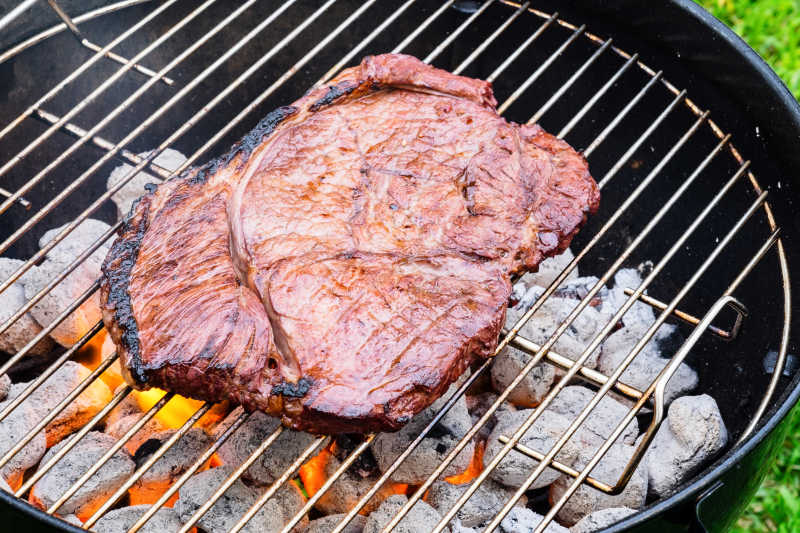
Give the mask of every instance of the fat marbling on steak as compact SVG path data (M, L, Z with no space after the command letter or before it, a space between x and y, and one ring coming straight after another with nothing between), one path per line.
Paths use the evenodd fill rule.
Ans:
M311 91L292 105L275 110L225 156L150 189L133 208L103 266L102 293L104 321L118 347L127 381L137 388L158 387L211 402L226 399L281 417L285 425L318 433L394 431L436 399L474 361L491 356L504 320L512 274L534 270L544 258L562 252L600 198L583 157L536 125L513 125L497 115L490 83L437 70L408 55L367 56L359 66L345 70L328 85Z

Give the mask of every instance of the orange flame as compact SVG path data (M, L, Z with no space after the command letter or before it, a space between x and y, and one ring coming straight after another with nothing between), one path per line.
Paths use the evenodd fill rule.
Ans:
M314 496L326 481L325 469L331 453L326 447L318 454L305 463L299 470L299 476L307 493L308 497Z
M486 441L481 441L476 444L474 453L470 464L464 472L445 478L445 481L457 485L468 483L477 477L484 468L483 459L486 445Z
M166 427L175 429L181 427L205 402L192 399L175 394L155 415L155 419L162 423ZM154 388L144 391L134 391L134 395L138 404L143 411L147 411L152 407L164 396L165 390ZM227 411L227 404L223 403L214 405L197 423L198 426L207 429L220 421Z
M304 464L299 471L299 476L309 498L318 492L327 479L325 470L332 453L331 449L335 447L335 443L332 443L330 447L324 449L319 453ZM394 494L407 494L409 485L400 483L390 483L389 486ZM361 509L360 514L368 514L365 509Z

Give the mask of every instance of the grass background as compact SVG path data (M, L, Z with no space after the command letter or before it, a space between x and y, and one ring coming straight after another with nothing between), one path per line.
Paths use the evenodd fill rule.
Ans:
M800 98L800 0L696 0L745 39L772 67L783 79L796 98ZM733 531L737 533L779 532L783 533L800 532L800 411L795 409L789 435L780 454L765 481L746 512L740 519Z

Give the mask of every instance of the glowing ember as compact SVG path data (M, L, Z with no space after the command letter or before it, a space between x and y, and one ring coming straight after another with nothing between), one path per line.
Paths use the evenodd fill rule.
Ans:
M471 461L467 469L462 473L445 478L445 481L457 485L468 483L477 477L484 467L483 462L483 458L486 445L486 441L479 441L475 447L475 451Z
M209 468L216 468L216 467L224 465L224 463L218 454L214 453L210 459L209 462Z
M173 428L179 428L202 406L204 402L176 395L156 413L155 418L168 427ZM147 411L161 399L164 395L165 391L155 388L145 391L134 391L137 402L143 411Z
M307 493L308 497L312 497L322 486L326 480L325 467L331 454L327 448L305 463L299 470L299 476Z
M299 470L299 476L306 493L309 498L315 495L327 480L326 467L330 457L332 456L332 449L336 449L333 442L330 446L324 449L318 454L305 463ZM400 483L389 483L390 490L395 494L401 494L405 495L408 493L409 485ZM362 507L360 514L368 514L367 509Z

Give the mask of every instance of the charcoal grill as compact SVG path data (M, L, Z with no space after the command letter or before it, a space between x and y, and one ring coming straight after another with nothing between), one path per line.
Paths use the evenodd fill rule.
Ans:
M799 158L800 110L791 95L758 56L721 24L689 1L670 1L657 6L619 0L604 3L488 0L327 1L245 2L128 1L77 3L25 0L0 17L1 120L0 197L0 253L27 261L0 286L3 292L87 216L107 220L113 227L0 327L3 332L120 228L108 198L140 169L163 179L210 158L240 137L272 108L292 100L366 54L390 51L411 53L441 68L493 81L502 114L518 122L536 121L583 152L604 193L600 211L573 242L576 257L519 322L503 334L498 350L509 344L531 354L526 373L542 360L561 367L566 375L518 433L504 437L505 448L432 531L440 532L501 457L514 447L542 461L486 530L492 530L548 464L575 479L569 491L549 512L538 533L582 482L612 494L624 486L664 416L664 386L680 362L687 358L700 374L700 390L715 396L734 439L724 454L674 493L608 529L613 531L720 530L731 524L756 489L785 433L785 418L800 393L791 340L791 291L788 262L798 254L790 245L798 230L791 215ZM598 394L558 443L562 446L602 396L613 389L636 404L587 467L579 472L554 460L559 446L540 454L516 443L558 391L574 376L592 384ZM641 286L631 288L626 305L574 363L549 349L617 269L647 260L655 262ZM128 386L67 442L66 447L11 495L0 491L4 523L36 530L82 531L54 517L60 506L112 455L114 449L44 513L22 500L34 482L132 391ZM546 343L540 346L518 335L520 329L577 265L601 279ZM653 306L660 317L617 371L607 376L581 365L636 300ZM672 361L650 386L641 391L618 380L627 365L666 319L681 324L687 340L672 352ZM99 288L96 282L24 348L4 359L0 372L36 378L0 415L1 420L103 329L101 322L44 368L36 368L24 354ZM624 475L613 483L592 478L588 473L635 416L647 416L647 431ZM337 527L340 532L455 402L490 367L490 361L475 368L450 401ZM88 529L121 499L134 482L213 406L205 404L82 526ZM137 531L246 420L246 414L237 419L133 527ZM328 438L319 436L241 518L233 531L238 531ZM12 450L0 459L3 465L117 358L107 358ZM181 530L189 531L199 517L281 435L281 427L264 441ZM394 526L493 413L491 408L386 527ZM154 157L169 146L192 155L175 173L153 164ZM367 436L305 507L305 512L366 449L374 436ZM136 167L116 188L105 192L104 177L121 160ZM173 397L168 392L117 442L117 450ZM45 230L69 222L69 226L41 251L36 243ZM304 512L284 527L289 532ZM156 146L146 158L135 155Z

